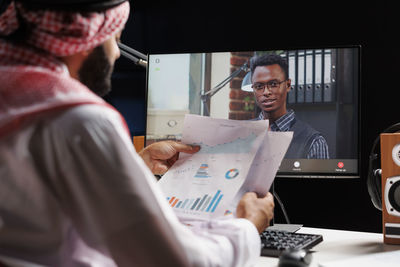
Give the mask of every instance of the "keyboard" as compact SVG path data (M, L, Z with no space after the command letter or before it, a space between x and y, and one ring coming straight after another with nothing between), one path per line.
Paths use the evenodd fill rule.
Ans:
M295 233L291 232L276 230L266 230L260 234L261 242L261 256L279 257L283 251L290 249L309 249L313 247L323 241L322 235L314 234Z

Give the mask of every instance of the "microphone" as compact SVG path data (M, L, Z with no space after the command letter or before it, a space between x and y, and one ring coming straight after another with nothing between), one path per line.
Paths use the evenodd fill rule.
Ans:
M131 60L137 65L147 68L148 61L147 56L140 52L120 42L118 42L118 46L120 50L121 55Z

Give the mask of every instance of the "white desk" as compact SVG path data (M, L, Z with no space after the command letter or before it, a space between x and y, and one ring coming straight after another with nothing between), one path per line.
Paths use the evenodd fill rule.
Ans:
M303 227L297 233L321 234L323 237L323 241L317 245L312 249L313 253L313 258L310 267L317 267L319 263L323 263L336 260L340 260L374 253L400 250L400 245L388 245L383 243L383 234L362 232L324 229ZM256 267L273 267L278 265L278 258L268 257L260 257Z

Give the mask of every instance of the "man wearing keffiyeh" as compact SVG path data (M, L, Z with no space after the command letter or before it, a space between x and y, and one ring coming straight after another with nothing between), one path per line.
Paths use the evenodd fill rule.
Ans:
M178 152L195 153L198 148L173 142L156 143L137 153L134 149L123 118L118 112L99 97L107 93L111 87L110 78L114 63L119 56L117 43L129 14L129 2L122 0L104 10L90 11L60 11L42 8L32 8L22 1L0 1L0 266L143 266L248 266L254 264L260 252L259 232L267 226L273 214L273 200L271 195L260 198L253 193L245 194L236 211L237 218L213 221L188 228L176 216L166 202L154 178L153 173L164 173L177 157Z

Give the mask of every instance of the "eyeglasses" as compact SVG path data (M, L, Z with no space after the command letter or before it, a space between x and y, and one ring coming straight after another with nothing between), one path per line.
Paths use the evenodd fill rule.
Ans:
M265 91L265 87L267 87L269 91L275 91L279 88L282 83L286 81L286 80L281 81L275 80L273 80L266 83L255 83L251 86L256 93L262 93Z

